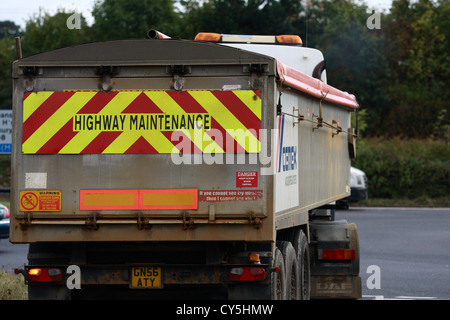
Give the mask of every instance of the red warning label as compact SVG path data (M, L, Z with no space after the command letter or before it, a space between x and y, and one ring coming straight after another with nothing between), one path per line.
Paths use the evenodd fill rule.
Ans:
M254 188L258 187L258 175L257 171L237 171L236 174L236 187L239 188L246 188L246 187L250 188Z
M61 191L49 190L36 191L20 191L20 211L24 211L26 212L33 211L61 211Z
M254 201L262 198L263 190L244 190L246 191L238 190L199 190L199 201L204 202L210 202L233 201Z

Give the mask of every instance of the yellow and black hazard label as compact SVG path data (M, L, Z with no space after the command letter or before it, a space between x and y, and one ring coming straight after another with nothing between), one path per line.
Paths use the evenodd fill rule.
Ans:
M30 191L20 191L20 211L26 212L43 211L61 211L61 192L56 190L41 190L37 191L34 190Z
M262 103L260 90L246 90L224 91L220 90L166 91L141 91L91 92L87 91L37 92L25 94L23 108L23 128L22 151L26 154L51 154L55 153L70 154L97 153L189 153L204 152L227 153L257 153L260 149L260 138Z

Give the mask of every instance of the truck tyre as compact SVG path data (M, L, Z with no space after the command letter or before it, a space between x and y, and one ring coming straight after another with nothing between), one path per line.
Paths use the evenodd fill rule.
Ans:
M291 242L287 241L280 241L280 249L282 253L284 259L286 274L286 300L298 300L300 297L299 285L300 281L299 267L297 259L297 255L295 250Z
M299 300L310 300L310 265L309 248L308 241L306 236L302 230L298 230L294 236L294 245L297 256L298 263L299 269Z
M281 252L279 248L276 248L275 251L273 264L274 272L271 273L271 300L286 300L286 282L285 271L284 260Z

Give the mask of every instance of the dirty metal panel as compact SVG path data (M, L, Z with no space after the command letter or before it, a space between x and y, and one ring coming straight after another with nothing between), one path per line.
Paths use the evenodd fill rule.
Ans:
M346 131L350 126L350 112L346 109L294 91L282 93L281 99L282 109L282 114L277 116L276 125L278 131L277 148L277 162L275 180L275 194L276 228L285 228L307 219L307 211L348 196L350 191L349 185L350 163L348 148L348 139ZM333 129L323 124L319 126L319 117L325 122L343 130L337 134L337 129Z
M46 148L54 148L59 143L62 151L67 144L75 141L63 135L55 137L55 133L67 131L75 134L73 116L86 107L95 108L97 105L88 105L92 98L102 90L102 96L117 95L122 91L128 90L130 96L133 89L145 95L147 91L161 90L156 92L163 95L197 96L199 101L203 94L214 95L214 90L221 95L235 95L241 101L240 93L250 94L247 112L257 125L246 125L247 116L227 117L227 112L218 116L239 124L231 129L251 127L272 130L275 116L275 86L276 63L273 58L217 45L190 43L188 41L121 41L76 46L35 55L14 62L13 152L12 151L11 242L35 242L35 241L124 241L174 240L184 241L219 239L224 240L266 241L274 239L272 177L259 174L257 178L244 181L237 179L237 172L260 172L261 162L250 162L252 154L244 146L242 153L232 153L232 161L206 163L202 154L134 153L133 154L101 153L66 154L35 153ZM137 210L125 208L121 210L80 210L81 190L154 190L154 189L198 189L198 207L188 209ZM61 211L31 212L19 208L19 192L28 190L59 190L61 197ZM70 98L66 101L72 112L62 114L70 117L56 125L51 116L56 113L57 103L38 111L54 92L62 99L80 94L80 104L70 104ZM52 124L34 138L40 127L34 120L26 124L36 111ZM81 149L82 151L93 142L105 143L117 132L112 131L83 143L88 144ZM200 197L205 195L202 191L220 190L227 193L224 198ZM252 74L250 64L262 65L263 75ZM190 156L174 164L174 156ZM29 98L40 100L41 103L26 104ZM148 144L137 138L133 141L149 148ZM230 125L217 121L224 130ZM131 114L142 114L137 106ZM64 136L70 141L62 143L60 138ZM179 85L183 89L178 91L173 89ZM151 219L160 219L153 225ZM169 107L165 103L159 109ZM167 218L168 225L161 222Z
M83 44L49 51L43 53L30 56L20 60L18 64L22 66L35 66L39 67L54 66L62 67L109 66L170 66L183 64L188 65L199 65L250 64L270 63L267 70L270 75L274 75L276 71L276 64L266 56L242 50L222 46L215 44L172 39L163 41L143 39L132 39ZM20 75L21 70L15 69L12 76L16 77Z

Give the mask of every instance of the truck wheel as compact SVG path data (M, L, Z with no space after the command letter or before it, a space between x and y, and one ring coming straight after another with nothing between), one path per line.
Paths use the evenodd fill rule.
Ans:
M299 269L296 252L291 242L287 241L282 241L280 244L280 249L283 255L285 265L286 273L286 300L298 300L300 297L299 285L300 281L300 276Z
M300 277L299 286L299 300L310 300L310 266L309 247L307 238L303 231L299 230L294 236L294 246L297 253L297 257L299 268L299 279Z
M286 282L285 271L284 260L280 249L276 248L274 256L273 267L276 271L271 273L271 283L272 289L271 287L272 300L286 300Z

